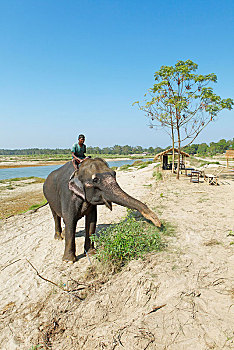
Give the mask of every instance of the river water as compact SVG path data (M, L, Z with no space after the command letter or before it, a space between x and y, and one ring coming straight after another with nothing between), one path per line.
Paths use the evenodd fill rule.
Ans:
M61 164L59 165L37 166L33 167L11 168L4 169L0 169L0 180L16 178L25 177L32 177L30 176L45 178L49 175L49 173L58 168L61 167ZM128 160L108 161L108 165L111 167L114 166L119 167L123 165L129 164L130 165L134 163L137 159L130 159ZM142 161L151 160L153 159L142 159Z

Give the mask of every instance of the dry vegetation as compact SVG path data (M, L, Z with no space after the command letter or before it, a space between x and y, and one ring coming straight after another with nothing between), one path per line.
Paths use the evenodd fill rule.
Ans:
M29 178L25 179L15 178L17 179L5 180L0 180L0 195L1 193L0 202L0 219L1 219L17 214L25 212L31 209L31 207L37 204L41 204L45 202L45 199L43 194L41 185L44 181L44 179L38 178Z

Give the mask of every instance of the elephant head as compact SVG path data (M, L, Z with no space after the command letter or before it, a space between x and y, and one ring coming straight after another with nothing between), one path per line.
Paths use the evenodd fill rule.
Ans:
M81 163L79 170L74 172L69 182L69 189L84 200L93 205L106 205L112 211L112 202L128 208L137 210L146 218L152 221L156 226L160 227L161 223L156 214L149 209L145 204L130 196L120 188L116 180L116 174L107 164L103 159L97 158L93 159L88 159Z

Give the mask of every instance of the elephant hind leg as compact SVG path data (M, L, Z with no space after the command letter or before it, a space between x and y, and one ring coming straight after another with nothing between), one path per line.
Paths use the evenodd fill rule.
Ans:
M58 240L62 240L64 237L62 235L61 218L61 217L58 216L54 210L50 207L54 220L55 224L55 233L54 238Z

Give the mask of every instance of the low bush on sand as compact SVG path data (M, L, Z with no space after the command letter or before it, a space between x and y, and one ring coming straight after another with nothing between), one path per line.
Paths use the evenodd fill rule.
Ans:
M46 180L45 179L37 177L32 176L30 177L23 177L15 178L0 180L0 184L4 184L14 182L18 182L26 180L30 180L30 183L42 183Z
M124 170L127 170L132 166L128 164L124 164L126 165L123 165L118 169L122 171Z
M136 167L134 168L141 169L146 167L150 164L152 164L152 161L142 161L138 160L136 161L132 164L131 165L129 164L124 165L119 168L119 170L129 170L129 168Z
M141 160L137 160L133 162L132 166L138 166L138 165L143 163L143 161Z
M153 173L153 177L157 180L155 181L158 181L163 179L162 173L159 171L154 171Z
M161 234L166 234L170 227L164 226L161 228L156 227L147 221L141 216L136 218L134 214L135 212L129 210L127 217L123 219L120 223L111 225L107 228L99 231L98 235L92 237L92 241L96 243L97 250L96 257L102 264L108 265L112 269L119 270L120 268L131 260L141 258L147 253L154 251L160 251L165 245L162 240Z
M141 169L146 167L150 164L152 164L152 161L146 161L142 162L142 163L138 165L138 169Z

